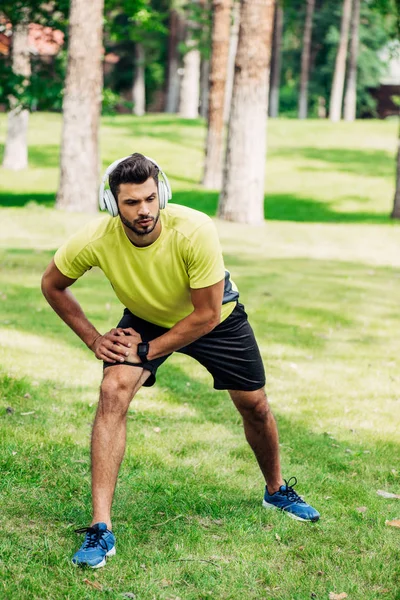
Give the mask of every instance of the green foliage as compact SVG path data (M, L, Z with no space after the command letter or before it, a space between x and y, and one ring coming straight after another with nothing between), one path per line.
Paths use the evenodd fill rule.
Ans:
M34 110L61 111L62 107L63 92L67 63L67 50L64 49L48 63L35 59L32 65L32 75L30 79L29 91L31 104L31 108L36 108Z
M162 85L166 76L166 59L168 11L168 5L167 0L158 0L151 2L147 0L107 0L105 7L105 42L106 50L116 53L119 57L119 61L105 78L105 85L119 94L131 89L135 67L135 43L141 43L143 47L145 56L145 74L146 96L147 103L151 102L153 95Z
M63 50L49 62L45 62L36 57L31 57L31 64L32 74L28 81L24 76L14 74L9 61L0 61L0 102L4 104L9 110L11 98L16 98L19 106L24 109L35 110L60 111L62 107L62 95L66 70L66 50Z
M121 108L128 110L130 112L132 111L133 103L122 98L120 95L109 88L104 88L102 95L102 115L116 115Z
M34 22L43 25L64 30L66 29L70 0L57 0L56 4L52 2L44 2L41 0L2 0L0 7L0 11L14 26L19 23L25 21Z
M190 40L195 42L195 47L200 51L202 58L209 59L211 55L211 41L212 19L212 4L211 0L207 0L204 2L192 2L185 4L183 8L187 24L188 37ZM193 49L193 44L189 49L184 40L179 46L182 56L190 49Z
M395 35L396 29L396 21L392 0L382 0L382 2L365 2L361 3L360 38L357 79L357 117L375 116L375 102L370 93L371 88L377 87L386 64L381 57L379 51L386 46ZM310 116L316 116L318 96L324 97L328 108L337 51L340 35L340 24L342 3L335 0L316 1L313 25L309 94ZM284 26L282 69L283 77L280 102L280 112L288 116L297 116L298 94L300 82L300 66L306 3L301 0L285 0L284 5L285 17Z
M0 102L9 109L11 98L16 99L18 107L30 110L61 110L62 102L62 92L66 70L66 48L55 57L47 61L41 60L41 58L31 54L30 60L32 73L29 79L12 72L11 57L0 59ZM11 1L5 0L1 5L0 10L4 17L11 22L13 27L22 22L28 23L33 22L49 27L60 29L65 32L67 27L67 17L69 6L69 0L60 0L56 5L38 0Z

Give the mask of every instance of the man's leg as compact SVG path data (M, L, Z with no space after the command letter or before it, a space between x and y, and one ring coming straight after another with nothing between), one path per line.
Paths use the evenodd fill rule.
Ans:
M245 436L255 455L266 482L270 494L276 492L284 482L282 478L280 465L278 432L275 420L268 403L264 388L254 391L247 391L229 390L230 396L243 419Z
M126 440L126 417L130 402L136 393L150 375L150 371L126 365L113 366L105 369L100 391L100 397L92 432L91 451L93 524L102 522L107 524L107 528L111 531L111 507L120 465L124 456Z

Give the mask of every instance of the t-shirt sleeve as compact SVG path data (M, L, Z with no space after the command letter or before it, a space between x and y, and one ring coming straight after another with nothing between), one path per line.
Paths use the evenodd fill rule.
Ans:
M224 279L225 275L225 271L222 253L217 231L213 222L210 220L197 228L190 238L187 266L188 270L190 288L197 289L213 285Z
M64 276L74 279L78 279L88 270L97 265L96 259L94 255L90 241L86 233L86 230L82 230L73 236L64 244L58 249L54 257L54 261L57 267Z

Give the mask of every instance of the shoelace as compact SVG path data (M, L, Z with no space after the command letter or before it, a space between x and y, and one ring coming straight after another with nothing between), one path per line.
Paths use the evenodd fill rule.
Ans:
M74 533L86 533L86 536L84 544L83 549L87 549L97 547L95 546L100 545L103 549L107 551L107 544L103 538L103 534L107 531L100 531L99 529L91 527L83 527L85 528L76 529Z
M295 492L293 488L297 483L298 481L296 477L292 477L288 480L283 479L287 487L280 492L283 495L287 496L288 500L292 501L290 502L295 502L300 504L303 503L305 504L305 501ZM290 483L292 482L293 479L293 482L291 486Z

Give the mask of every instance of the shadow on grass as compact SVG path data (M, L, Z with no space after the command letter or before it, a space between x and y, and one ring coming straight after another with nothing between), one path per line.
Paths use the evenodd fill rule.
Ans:
M355 212L337 212L332 203L321 201L311 198L305 198L299 195L287 194L269 194L265 197L264 208L265 218L270 221L280 221L326 223L357 223L380 224L393 224L393 220L390 219L389 214L369 212L360 210ZM214 191L205 191L193 190L183 191L179 190L173 194L173 202L204 212L210 216L216 216L217 210L219 193ZM351 199L362 206L367 199L352 196Z
M40 206L51 208L55 206L55 193L33 193L27 192L21 193L17 193L9 191L0 191L0 207L13 207L22 208L31 203L35 203Z
M368 212L360 210L355 212L339 212L334 209L332 203L320 201L312 198L305 198L299 195L285 194L270 194L265 197L265 218L270 221L280 221L326 223L357 223L380 224L394 224L394 220L390 219L389 214ZM192 190L181 190L173 192L173 203L183 205L203 212L213 217L217 215L219 192L194 189ZM51 208L55 206L55 193L17 193L10 191L0 191L0 206L7 207L24 207L28 204L32 203ZM347 197L361 206L368 200L355 196Z

